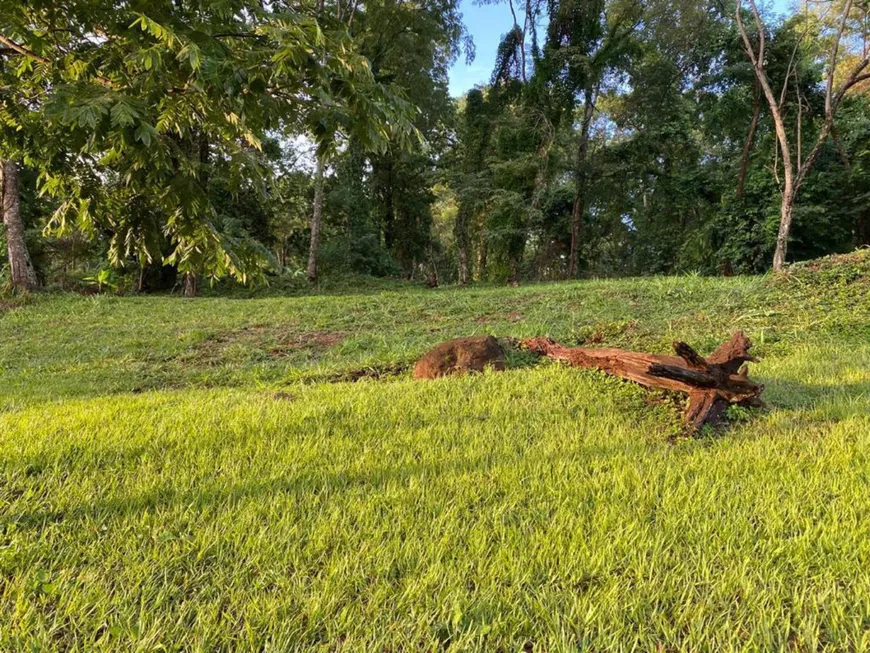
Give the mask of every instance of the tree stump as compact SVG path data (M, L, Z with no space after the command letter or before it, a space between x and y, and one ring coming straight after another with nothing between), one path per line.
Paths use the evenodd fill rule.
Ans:
M530 350L557 360L564 360L573 366L598 369L612 375L632 381L646 387L686 393L689 399L685 414L686 423L691 431L696 431L706 424L713 426L720 424L729 404L762 406L760 396L764 386L748 380L747 362L758 362L748 352L752 344L743 332L737 332L705 359L683 341L674 343L675 356L660 355L609 348L567 348L548 338L530 338L520 343Z

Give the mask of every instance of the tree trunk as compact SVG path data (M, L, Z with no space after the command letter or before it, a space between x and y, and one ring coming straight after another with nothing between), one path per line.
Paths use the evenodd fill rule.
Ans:
M841 160L841 162L846 170L851 170L851 164L847 153L838 135L836 128L832 124L831 131L831 136L834 142Z
M391 160L385 159L377 165L376 178L376 200L380 205L380 210L384 241L384 246L391 254L395 239L395 210L393 198L393 165Z
M488 260L488 239L487 239L484 226L483 232L480 238L480 242L478 260L478 279L482 281L486 280L486 275Z
M786 178L784 191L781 206L780 223L777 237L773 263L773 270L778 272L784 269L786 257L789 233L792 221L795 194L792 188L792 184L790 170L786 168Z
M508 254L509 280L508 284L515 287L519 285L520 273L520 267L521 257L519 257L514 254Z
M858 62L835 94L834 89L834 78L837 65L839 44L849 16L852 0L846 0L840 24L828 62L828 72L825 96L825 119L811 152L804 161L800 163L800 151L798 147L797 166L793 166L790 149L782 116L783 94L778 102L773 94L765 68L765 29L755 0L749 2L758 32L758 52L753 46L743 23L741 11L742 0L738 0L735 14L738 30L772 114L778 142L782 151L785 180L782 197L780 222L773 264L774 271L782 270L786 259L788 238L791 225L794 204L800 188L820 152L822 147L834 128L835 114L845 94L851 87L869 77L861 72L870 65L870 53L865 53L864 58ZM783 91L787 88L787 81Z
M315 176L314 200L312 216L310 227L311 232L310 239L309 254L307 268L307 277L310 283L315 283L317 280L317 257L320 241L320 236L322 220L323 198L324 174L324 163L322 159L318 158L317 166Z
M183 291L182 293L183 297L190 298L196 297L198 293L198 276L192 272L186 272L183 276Z
M685 412L686 424L690 431L696 431L706 424L716 426L721 420L729 404L759 406L763 386L749 381L745 362L757 362L748 352L752 342L741 332L737 332L705 359L684 342L673 343L677 356L666 356L608 348L566 348L547 338L533 338L522 341L522 345L533 352L567 362L572 366L598 369L612 375L632 381L646 387L686 393L689 399Z
M471 277L469 228L469 212L466 203L462 202L457 213L454 229L454 233L457 245L458 261L458 280L461 285L467 285Z
M520 29L513 4L513 0L508 0L510 10L513 20L513 28L518 34L519 32L521 67L520 73L523 84L527 82L526 69L525 38L526 36L527 22L524 22L524 26L522 30Z
M585 211L587 174L587 160L590 130L594 109L594 93L591 88L585 90L584 109L584 114L582 122L578 146L575 173L575 196L572 210L570 254L569 259L569 269L568 273L570 278L575 278L579 271L579 259L580 239L583 216Z
M429 262L428 260L427 285L431 288L437 288L439 285L439 278L437 266L431 246L428 253Z
M3 220L6 230L7 245L12 284L16 289L31 291L38 287L38 282L26 245L20 209L19 169L15 161L5 161L2 165L2 206Z
M744 196L745 179L747 174L750 154L760 116L761 102L761 87L756 78L754 85L753 100L753 113L742 154L737 186L737 196L738 200L742 200Z
M527 224L536 219L548 186L549 176L549 152L555 136L552 124L548 121L546 121L547 132L538 147L536 152L537 166L534 185Z
M790 145L787 138L782 114L770 87L765 74L761 68L757 66L756 72L765 94L774 120L774 124L782 155L784 179L783 193L781 203L781 214L773 263L773 271L779 271L783 269L786 258L788 241L796 192L794 186L794 170L791 155Z

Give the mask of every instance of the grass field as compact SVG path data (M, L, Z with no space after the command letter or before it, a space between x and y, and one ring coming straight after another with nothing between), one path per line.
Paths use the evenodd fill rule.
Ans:
M786 278L654 278L441 290L388 286L288 298L267 292L248 297L179 298L46 295L7 305L0 327L0 651L351 651L870 650L870 254L865 253L799 268ZM766 385L767 411L737 412L727 432L683 439L676 407L616 379L511 354L509 371L423 383L410 380L406 367L429 346L450 337L486 332L505 338L547 334L567 344L588 343L665 352L676 338L707 352L737 328L746 330L763 360L751 374Z

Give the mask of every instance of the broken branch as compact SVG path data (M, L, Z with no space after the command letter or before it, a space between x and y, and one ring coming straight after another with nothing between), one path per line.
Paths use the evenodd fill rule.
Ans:
M684 419L691 430L696 431L706 424L715 426L721 422L729 404L759 405L763 386L749 380L745 363L758 361L748 353L752 342L741 332L737 332L706 358L701 356L688 344L681 342L674 343L675 356L660 355L609 348L599 349L578 347L569 349L548 338L533 338L522 341L522 345L532 351L557 360L564 360L572 366L597 369L612 375L632 381L646 387L686 393L689 397Z

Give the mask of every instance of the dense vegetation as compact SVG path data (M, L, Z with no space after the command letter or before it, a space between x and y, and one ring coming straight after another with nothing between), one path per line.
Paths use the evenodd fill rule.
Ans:
M807 1L783 17L753 3L648 0L531 0L503 5L516 24L502 39L489 83L453 100L447 94L447 70L457 56L474 54L455 0L287 3L169 1L150 2L1 0L0 16L0 156L5 162L4 218L11 264L4 272L15 286L88 284L99 289L167 289L182 281L187 294L197 293L201 279L231 278L243 283L277 282L281 276L356 273L446 282L495 281L696 271L707 274L755 273L791 261L847 250L870 243L870 133L868 0Z
M0 650L438 650L807 650L867 650L870 483L870 259L866 253L791 270L788 277L671 277L438 290L392 285L355 292L340 287L316 296L211 297L184 303L170 297L34 295L6 307L0 325L18 338L0 341ZM767 411L735 412L727 434L684 439L673 404L618 380L512 354L507 372L418 383L402 369L428 346L450 336L489 331L503 338L548 333L567 343L597 342L665 352L673 339L685 339L706 352L735 328L746 329L762 359L751 374L766 385ZM361 368L372 376L353 383Z

